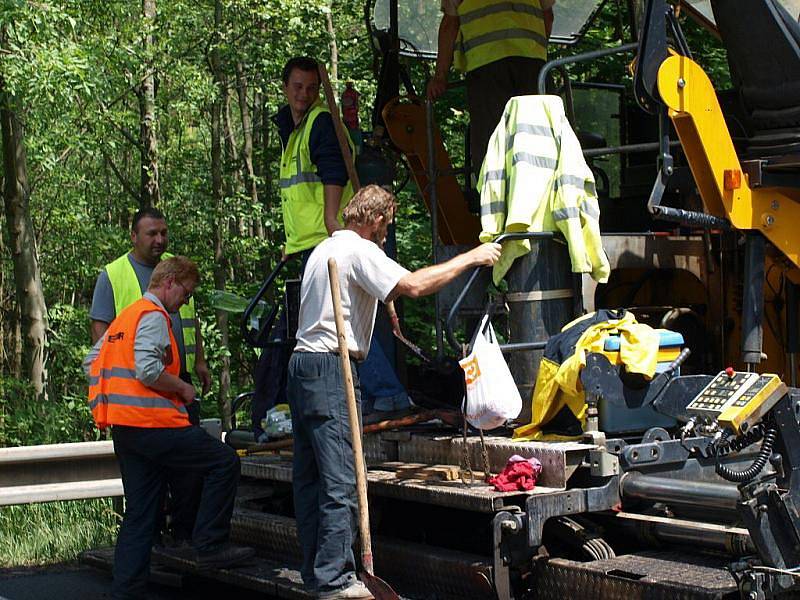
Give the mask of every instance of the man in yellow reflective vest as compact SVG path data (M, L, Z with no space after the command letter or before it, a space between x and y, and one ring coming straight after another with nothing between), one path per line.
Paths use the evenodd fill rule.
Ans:
M334 232L342 228L341 211L353 194L352 185L349 181L330 113L319 98L320 80L317 61L307 57L296 57L289 60L283 69L282 78L287 105L280 110L275 118L282 145L280 176L281 201L286 241L284 253L290 255L312 249Z
M287 62L282 73L283 90L287 103L274 118L282 144L280 171L281 200L286 240L284 255L299 255L302 275L307 258L316 246L343 227L341 211L353 196L353 190L335 131L332 116L320 100L320 78L317 60L307 57L294 57ZM287 370L292 348L267 347L262 354L255 372L255 387L251 407L252 424L256 440L265 438L261 422L268 409L277 404L287 402L286 391ZM370 410L392 412L407 409L409 403L408 396L380 345L376 343L362 367L370 374L364 377L363 392ZM286 339L286 316L282 314L272 334L273 339ZM399 331L399 319L391 303L386 308L393 330ZM351 154L355 158L355 148L348 135Z
M110 324L125 308L141 298L147 289L154 269L162 260L171 256L166 251L168 243L168 232L166 220L162 212L154 208L144 208L134 214L131 232L132 249L105 266L96 282L90 314L92 342L97 342L107 330ZM196 317L194 299L190 300L171 314L172 332L177 344L180 360L179 378L192 385L192 371L198 376L204 394L208 392L211 384L210 374L204 356L200 329ZM172 516L171 535L177 540L185 540L190 538L197 510L202 481L190 471L174 473L170 479L171 505L170 512ZM188 405L188 416L192 424L199 425L200 417L199 402Z
M300 260L300 276L312 250L334 232L342 228L341 211L353 195L353 191L339 144L330 112L320 99L320 78L317 61L309 57L292 57L285 65L282 72L283 89L287 104L280 109L273 119L283 146L279 171L281 202L286 242L283 251L283 255L297 255ZM286 403L286 375L291 348L266 347L263 351L255 372L255 387L251 407L253 429L256 439L263 435L261 420L268 409L277 404ZM273 330L272 339L285 339L287 335L286 315L282 314ZM354 147L350 141L351 154L355 157Z
M472 170L476 177L481 167L489 139L501 116L506 103L513 96L536 94L539 72L547 57L546 45L552 29L554 0L442 0L443 17L439 27L438 50L435 73L428 85L427 94L433 100L445 93L450 65L466 73L468 109L470 114L470 151L472 159Z
M96 283L90 312L92 343L101 337L115 317L126 307L141 298L148 285L154 268L162 259L171 256L166 251L168 243L168 227L163 213L156 208L145 208L136 212L133 218L131 233L132 249L105 266ZM202 387L203 394L207 393L211 383L210 374L204 357L201 333L196 317L194 301L192 300L172 316L172 329L178 343L181 359L181 376L191 384L191 373L196 373Z

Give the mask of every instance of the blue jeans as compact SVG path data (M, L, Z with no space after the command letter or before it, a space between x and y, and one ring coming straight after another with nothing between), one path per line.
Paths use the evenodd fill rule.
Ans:
M400 382L381 345L378 336L373 334L367 359L359 365L358 371L361 382L362 399L364 404L364 414L368 414L374 411L392 411L407 408L410 404L406 390Z
M112 597L116 600L145 598L151 550L157 532L158 518L169 471L192 471L203 477L202 492L192 538L194 546L201 552L213 550L228 540L237 484L240 476L239 459L232 448L213 438L197 425L178 428L145 428L113 426L114 449L118 460L125 494L126 508L116 545L113 572Z
M293 485L295 513L299 539L303 554L301 573L305 585L311 593L320 593L342 589L356 581L355 562L352 546L356 537L357 511L353 453L340 359L337 354L295 352L291 357L288 374L288 395L292 418L294 444L293 465ZM351 361L357 401L360 405L358 378L355 372L355 361Z

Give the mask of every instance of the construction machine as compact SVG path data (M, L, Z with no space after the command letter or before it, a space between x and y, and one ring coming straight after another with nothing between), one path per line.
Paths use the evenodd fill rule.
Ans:
M376 573L408 598L788 598L800 590L800 389L796 389L799 347L800 219L800 7L788 0L641 1L557 0L552 44L564 45L540 73L539 92L560 94L599 186L603 243L612 268L607 285L572 273L564 244L551 232L516 233L532 241L532 253L517 260L506 278L506 288L487 297L488 271L477 269L436 297L436 358L460 357L467 349L459 332L490 306L509 335L502 347L527 405L545 344L572 318L595 309L627 309L641 322L674 332L672 352L652 381L632 381L615 358L619 346L589 354L580 376L590 416L583 434L571 442L518 441L507 431L456 431L439 421L365 435ZM434 58L439 13L437 2L369 1L366 10L368 28L381 67L371 129L360 160L362 182L391 181L390 157L401 151L431 213L433 258L440 262L478 239L479 222L469 202L472 165L455 168L442 141L431 102L418 99L407 61ZM250 454L241 460L244 479L233 523L235 538L259 547L263 565L216 573L230 582L288 598L304 597L295 568L300 558L292 512L290 458L277 452ZM726 50L732 89L718 92L694 58L681 28L687 16ZM538 458L544 469L532 491L497 492L482 479L485 472L499 472L512 454ZM614 47L570 52L600 11L613 9L630 37ZM610 80L575 79L579 68L615 59L621 68ZM171 566L191 570L191 563L166 557Z

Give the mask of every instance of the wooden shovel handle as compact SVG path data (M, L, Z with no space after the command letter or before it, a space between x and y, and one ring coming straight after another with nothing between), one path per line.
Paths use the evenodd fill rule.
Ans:
M334 258L329 258L328 263L329 276L339 348L352 441L358 501L359 529L361 540L361 556L363 569L371 575L374 573L369 524L369 514L367 496L367 479L362 446L361 429L355 395L344 321L337 263Z
M353 157L346 132L339 112L334 94L326 68L321 62L318 66L321 82L324 88L326 101L333 120L334 128L350 181L351 181L354 193L360 189L360 182L356 170Z

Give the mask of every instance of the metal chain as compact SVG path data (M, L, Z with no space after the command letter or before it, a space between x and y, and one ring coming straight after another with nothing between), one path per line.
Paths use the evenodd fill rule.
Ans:
M462 411L462 421L463 425L462 430L463 435L462 444L462 452L461 479L464 484L467 485L474 483L475 479L474 473L471 464L470 454L467 441L467 425L466 416Z
M480 436L480 441L484 472L484 480L487 481L491 476L489 464L488 452L485 444L484 433L481 427L479 430Z

